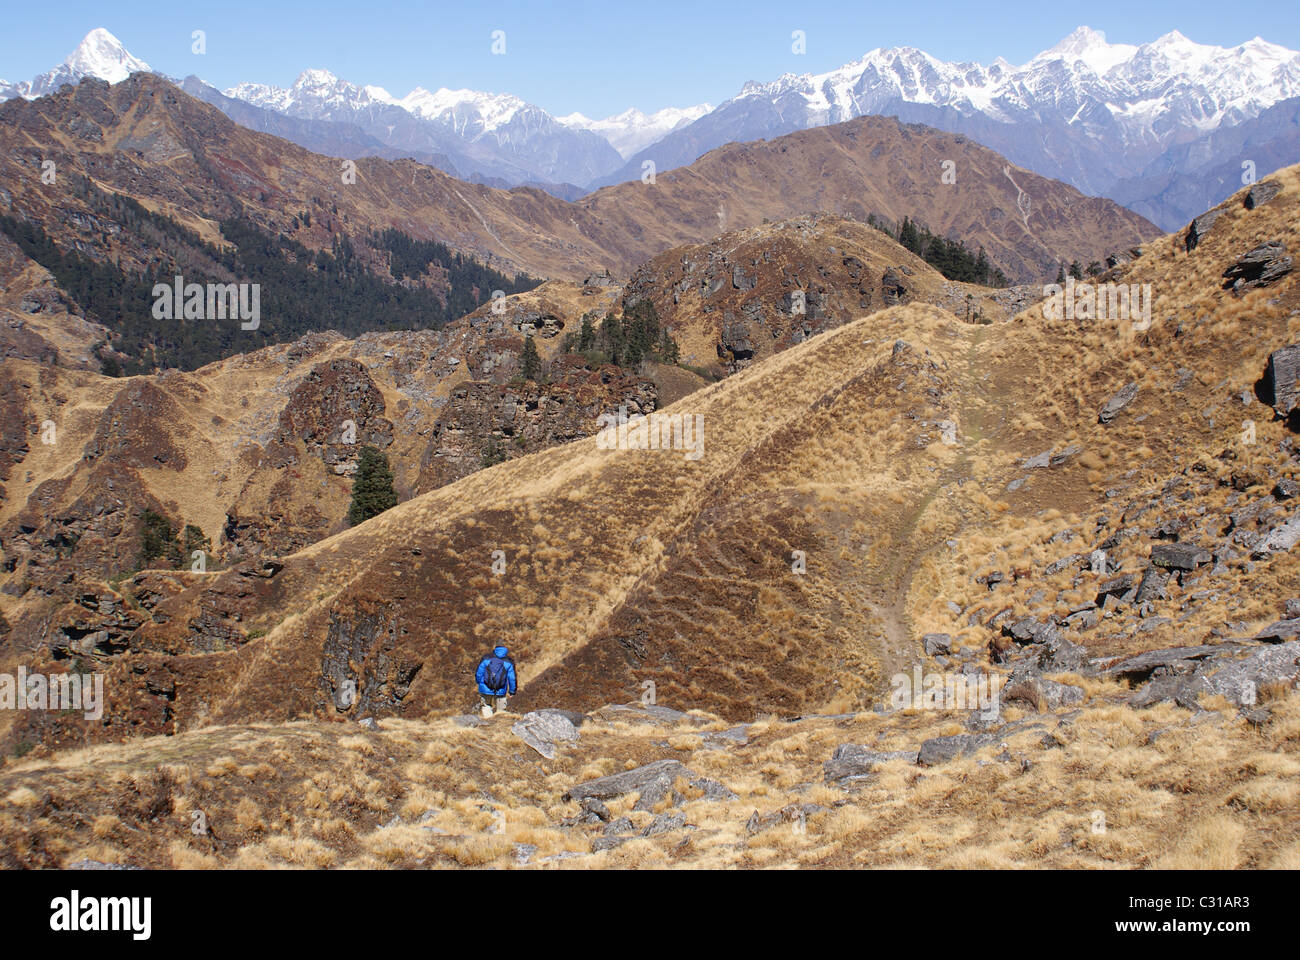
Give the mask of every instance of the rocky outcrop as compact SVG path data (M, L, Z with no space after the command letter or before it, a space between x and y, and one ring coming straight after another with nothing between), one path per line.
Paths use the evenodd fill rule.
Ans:
M1243 255L1223 272L1224 288L1240 294L1255 288L1270 285L1289 273L1292 268L1292 258L1288 255L1286 245L1278 239L1257 246Z

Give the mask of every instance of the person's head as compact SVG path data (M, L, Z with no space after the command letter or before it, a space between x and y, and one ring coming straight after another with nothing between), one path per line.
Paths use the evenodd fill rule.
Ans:
M503 659L509 655L509 651L508 647L502 644L495 647L493 651L493 655L499 658L503 658Z

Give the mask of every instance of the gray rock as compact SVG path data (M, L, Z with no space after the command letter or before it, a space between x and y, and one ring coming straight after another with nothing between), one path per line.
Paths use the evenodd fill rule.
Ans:
M608 823L611 819L611 813L602 801L594 797L586 797L580 803L581 809L586 813L594 817L599 821Z
M690 781L691 786L702 791L706 800L715 801L728 801L738 799L737 795L730 788L715 780L705 777L699 777Z
M840 783L867 778L872 774L876 765L894 760L904 760L909 763L917 763L918 751L880 751L864 745L846 743L837 746L830 759L823 764L826 783Z
M1272 240L1251 249L1223 272L1226 283L1235 293L1270 284L1289 273L1292 267L1292 260L1284 243L1279 240Z
M667 812L659 815L641 832L641 836L648 837L685 828L685 813L679 812Z
M597 853L606 850L614 849L627 842L631 838L623 836L605 836L592 839L591 849L592 853Z
M1119 413L1131 404L1138 394L1139 389L1137 382L1131 382L1123 387L1104 405L1099 415L1099 423L1106 424L1111 423Z
M1276 642L1290 639L1300 636L1300 618L1294 618L1275 622L1256 635L1254 639L1263 641Z
M1221 694L1237 706L1254 706L1260 686L1281 682L1295 683L1300 674L1300 641L1292 641L1268 647L1239 660L1216 660L1199 667L1175 699L1181 706L1194 707L1199 696Z
M1144 571L1135 596L1135 602L1141 604L1160 599L1165 599L1168 580L1168 575L1162 572L1155 566L1150 566Z
M535 711L526 714L511 727L512 733L538 753L548 759L555 759L557 742L576 742L580 734L567 717L557 712L545 712Z
M1281 189L1281 184L1275 180L1266 180L1254 185L1244 199L1243 204L1247 210L1253 210L1277 196Z
M923 649L926 654L932 656L941 654L950 655L953 647L953 636L943 633L929 633L922 636Z
M138 870L143 869L137 866L108 863L91 859L83 859L67 865L66 869L70 870L91 871L115 871Z
M607 824L602 832L608 836L632 834L635 829L633 822L630 818L623 816Z
M663 777L668 777L674 780L678 777L691 778L697 775L675 759L664 759L633 769L571 786L564 795L564 799L579 800L589 797L607 799L643 789L646 785Z
M987 734L956 734L926 740L922 743L916 760L922 766L933 766L947 762L959 756L969 756L983 747L995 745L998 741L997 737Z
M1210 552L1193 543L1157 543L1151 547L1151 558L1152 564L1159 567L1186 571L1193 570L1199 565L1213 560Z
M1289 551L1300 541L1300 516L1297 516L1271 529L1265 537L1252 549L1252 556L1256 559L1266 559L1274 554Z
M1209 231L1220 216L1224 213L1224 209L1214 209L1207 212L1194 219L1187 229L1184 240L1185 248L1188 252L1196 248L1199 242Z
M1044 575L1050 577L1061 571L1071 567L1077 567L1085 563L1088 558L1084 555L1079 553L1075 553L1052 562L1044 570Z
M1063 706L1072 706L1082 702L1084 695L1082 688L1054 681L1044 676L1031 666L1017 666L1000 692L1000 701L1005 706L1016 701L1031 706L1036 712L1058 709Z
M1273 496L1279 500L1286 500L1293 499L1300 495L1300 484L1294 480L1289 478L1283 478L1276 483L1272 491Z

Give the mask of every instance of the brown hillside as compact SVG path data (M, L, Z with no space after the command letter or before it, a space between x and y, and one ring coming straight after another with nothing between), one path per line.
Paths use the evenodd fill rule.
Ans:
M13 715L6 735L11 757L0 770L0 848L5 866L69 866L82 860L143 866L582 867L595 866L1282 867L1300 866L1300 697L1297 469L1288 354L1264 377L1272 353L1300 340L1300 293L1288 258L1300 243L1300 167L1223 203L1213 223L1151 243L1111 278L1152 286L1152 318L1052 319L1035 306L1007 324L970 325L931 305L896 306L827 331L682 398L666 412L704 416L703 452L610 450L587 438L480 471L284 559L203 577L146 575L130 592L146 622L121 649L92 655L110 690L103 726L49 713ZM890 702L890 674L909 669L1006 678L996 714ZM468 674L485 645L508 639L520 660L523 689L504 718L448 717L471 704ZM72 750L88 741L159 732L176 734ZM556 718L518 715L535 706L571 711ZM561 735L532 747L539 723ZM355 703L338 696L347 680L357 684ZM657 706L605 706L654 696ZM189 829L198 810L212 830Z
M757 143L726 146L649 184L638 182L608 187L573 205L531 188L503 191L465 183L413 161L357 160L355 184L344 183L341 161L311 153L291 143L243 128L157 77L138 75L113 87L95 80L35 101L12 100L0 106L0 180L6 184L5 208L41 222L55 236L135 265L148 264L148 249L120 249L110 223L73 192L74 173L89 177L99 188L125 194L218 242L217 219L240 213L312 247L328 247L338 232L359 240L373 229L393 226L417 238L435 238L502 268L575 281L604 266L624 277L647 258L668 248L774 220L820 211L863 219L870 211L896 221L912 215L935 231L987 249L989 258L1017 280L1054 275L1059 260L1094 261L1159 233L1150 223L1106 200L1084 197L1071 187L1013 168L1005 175L1006 160L965 138L884 118L864 118ZM62 176L48 186L39 179L43 159L54 159ZM311 227L294 227L293 217L305 209L315 211ZM1017 210L1020 189L1032 198L1027 220ZM955 163L956 183L941 183L945 160Z
M704 456L692 462L680 451L601 450L591 438L485 470L296 553L272 577L224 572L161 604L129 642L139 660L190 678L170 708L181 730L203 722L330 712L337 678L350 671L367 694L360 709L416 715L465 705L464 676L485 644L511 637L524 665L524 705L589 706L629 698L651 679L664 701L742 719L761 711L790 714L873 703L893 671L917 661L921 633L947 631L968 658L1003 657L999 630L1017 617L1060 618L1089 609L1100 584L1070 556L1105 548L1111 568L1140 575L1154 544L1174 533L1221 553L1220 565L1163 586L1165 599L1069 621L1070 637L1093 659L1166 643L1243 636L1277 616L1277 605L1300 587L1287 553L1262 562L1245 552L1290 515L1292 501L1268 492L1292 472L1289 432L1251 393L1272 351L1296 339L1294 275L1241 296L1221 289L1220 274L1264 238L1295 245L1296 169L1278 174L1282 195L1254 211L1231 199L1211 236L1189 253L1177 236L1155 243L1125 273L1154 285L1156 322L1140 334L1127 323L1044 321L1029 311L1013 324L970 325L928 305L893 308L830 331L684 398L667 411L704 417ZM203 649L210 631L264 636L232 653L157 659L157 652ZM1138 382L1138 398L1107 425L1097 412L1128 381ZM1243 416L1256 420L1259 442L1234 446ZM213 620L199 614L215 604L233 612ZM505 556L506 573L492 573L494 550ZM792 572L795 550L806 557L806 573Z

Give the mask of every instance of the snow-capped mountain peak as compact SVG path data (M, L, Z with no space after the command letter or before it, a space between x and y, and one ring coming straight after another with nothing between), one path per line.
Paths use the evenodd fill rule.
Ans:
M712 104L703 103L681 109L670 107L648 114L634 107L601 120L593 120L578 112L557 118L560 123L571 128L588 130L601 136L611 144L624 159L652 144L674 130L687 125L712 111Z
M1051 48L1039 54L1031 60L1031 64L1059 60L1071 63L1081 61L1102 77L1112 68L1131 59L1138 49L1134 45L1108 43L1104 33L1086 26L1081 26Z
M91 76L113 83L121 82L135 72L150 72L151 68L146 62L131 55L117 38L105 28L96 28L89 32L74 51L65 60L63 66L79 77Z
M128 78L132 73L153 71L148 63L132 55L112 33L103 28L96 28L87 33L74 51L57 67L28 81L7 85L0 83L0 93L4 96L21 96L31 99L53 92L66 83L74 84L87 77L91 77L113 83L118 83Z

